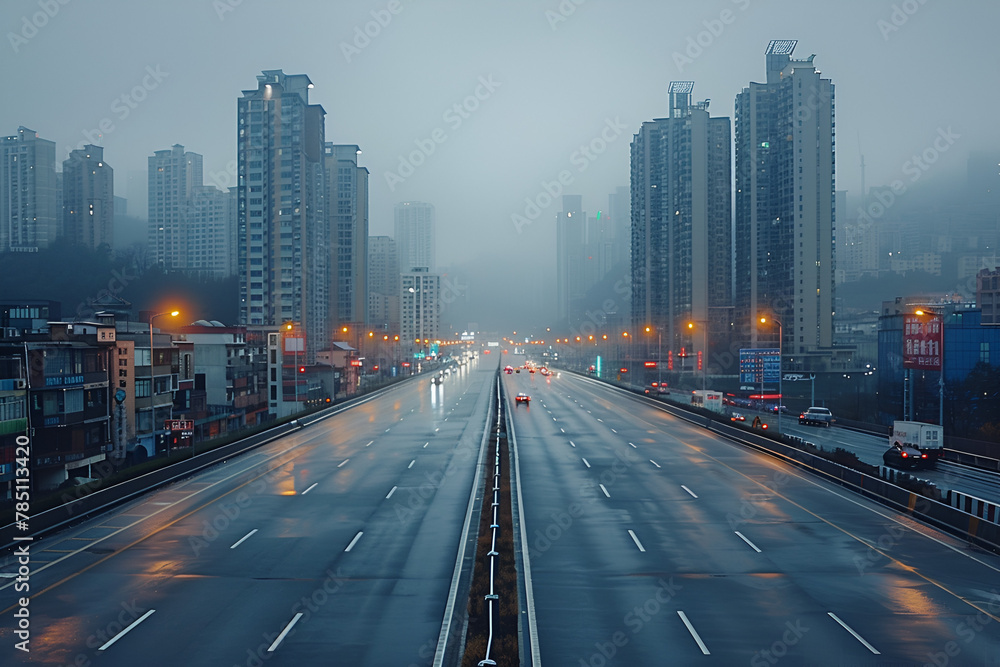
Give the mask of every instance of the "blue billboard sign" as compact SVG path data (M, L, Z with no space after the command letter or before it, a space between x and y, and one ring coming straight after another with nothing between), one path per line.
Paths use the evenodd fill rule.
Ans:
M763 383L778 384L780 376L780 349L759 349L755 348L749 349L740 349L740 363L739 368L741 384L750 384L759 385Z

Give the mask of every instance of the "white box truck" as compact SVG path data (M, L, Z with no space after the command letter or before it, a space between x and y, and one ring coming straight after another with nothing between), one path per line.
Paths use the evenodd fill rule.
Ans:
M942 457L944 446L942 426L933 424L911 421L894 421L889 437L889 446L893 447L897 444L914 447L928 454L928 467L934 467L938 459Z
M690 403L692 406L703 407L718 413L724 413L724 407L722 397L722 392L709 390L697 390L692 391Z

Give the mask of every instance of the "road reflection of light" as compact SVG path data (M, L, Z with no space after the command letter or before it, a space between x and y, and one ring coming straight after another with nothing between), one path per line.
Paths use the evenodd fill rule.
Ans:
M52 617L37 620L33 618L30 647L33 656L45 658L39 661L48 664L74 664L74 652L78 652L87 645L87 638L84 634L87 630L83 626L84 617L65 616L60 618ZM105 628L92 627L88 629L94 633ZM89 638L96 641L96 637L93 633Z
M432 383L431 386L431 408L443 408L444 404L444 384L436 385Z
M272 473L274 477L274 486L279 495L288 496L296 495L296 488L294 476L294 462L289 462Z
M401 408L401 402L402 401L396 400L393 406L393 410L398 412Z

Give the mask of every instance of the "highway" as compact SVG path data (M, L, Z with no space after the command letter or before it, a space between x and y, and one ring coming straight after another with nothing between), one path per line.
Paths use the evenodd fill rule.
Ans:
M11 610L15 597L11 576L18 564L10 556L0 564L0 588L5 618L0 631L0 664L163 666L194 665L430 665L437 644L477 462L495 367L474 363L433 386L428 376L404 383L379 396L210 469L31 545L30 655L14 650Z
M875 465L883 466L882 454L888 449L888 438L834 426L828 428L798 424L798 414L782 415L781 429L784 433L797 436L831 451L838 447L856 453L861 461ZM946 461L939 461L933 470L904 470L909 474L930 481L943 490L950 489L1000 504L1000 474ZM775 415L761 415L771 429L777 429L777 419ZM750 421L755 411L731 410L742 412Z
M514 408L513 418L542 663L552 665L926 665L1000 665L1000 570L1000 557L974 550L952 538L762 454L746 449L665 413L645 401L589 379L566 373L551 379L523 372L503 376L509 395L521 391L531 394L531 404Z

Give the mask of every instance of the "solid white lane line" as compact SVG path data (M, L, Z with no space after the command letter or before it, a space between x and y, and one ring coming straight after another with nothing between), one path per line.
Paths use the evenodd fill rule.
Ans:
M397 486L393 486L385 498L387 499L391 498L391 497L397 489Z
M876 649L856 632L832 612L828 612L828 615L851 634L856 639L874 654L880 656L880 652Z
M144 614L104 644L98 648L98 651L103 651L110 647L121 638L153 613L155 612L155 609L150 609Z
M630 528L628 532L631 537L638 548L640 552L645 552L645 549L636 535Z
M604 493L607 498L611 498L611 497L605 486L603 484L599 484L599 486Z
M258 532L258 529L253 529L243 537L231 546L230 549L234 549L244 542L246 540L257 532Z
M590 468L591 466L587 460L586 458L582 458L583 463L585 464L587 468Z
M337 467L339 468L347 464L350 459L345 459L344 461L339 464L338 465Z
M637 448L635 444L631 442L628 443L631 447L636 448Z
M278 646L292 629L292 628L304 614L303 612L296 613L296 614L270 646L267 650L269 652L274 652Z
M415 460L411 460L410 464L408 465L408 469L412 468L415 463Z
M699 497L687 487L685 485L681 485L682 490L683 489L694 498L696 499Z
M651 459L650 460L650 461L655 467L660 468L662 468L661 467L658 463Z
M688 619L683 611L678 610L677 612L682 621L698 645L704 655L709 655L710 653L708 649L693 626Z
M305 495L306 494L318 485L318 483L313 483L313 484L303 491L301 495Z
M346 546L345 552L350 552L359 540L363 534L363 531L359 531L347 547Z
M368 447L374 443L374 440L373 440L369 442L364 446L367 447Z
M752 542L747 538L739 531L735 531L735 534L740 537L743 541L758 553L761 553L761 550Z

